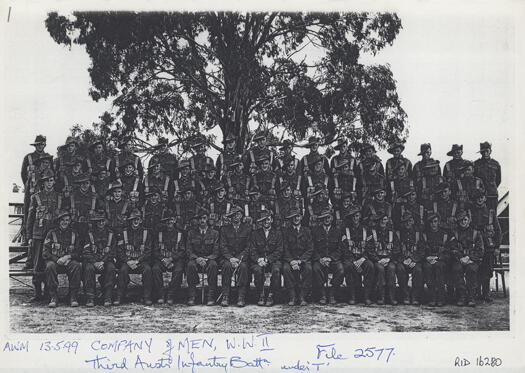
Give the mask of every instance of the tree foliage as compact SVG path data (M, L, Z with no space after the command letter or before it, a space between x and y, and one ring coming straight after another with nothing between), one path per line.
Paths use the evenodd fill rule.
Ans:
M89 71L92 85L89 93L94 100L111 99L116 109L115 118L107 127L122 132L139 132L154 136L166 133L180 139L219 126L224 136L233 133L243 140L238 143L239 151L248 143L249 123L255 122L266 128L279 128L295 140L300 140L313 131L332 139L341 135L348 136L352 142L371 141L383 147L386 143L404 138L406 117L396 91L396 83L388 65L365 65L360 62L361 53L373 55L394 41L401 27L401 20L393 13L251 13L217 12L184 13L178 12L140 13L132 12L76 12L70 15L49 14L45 25L56 43L68 46L75 44L84 46L92 61Z

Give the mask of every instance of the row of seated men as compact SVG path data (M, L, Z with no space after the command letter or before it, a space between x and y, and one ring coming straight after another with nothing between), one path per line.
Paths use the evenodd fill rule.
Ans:
M321 141L315 137L310 138L308 145L310 152L299 161L293 154L293 144L288 141L283 142L279 158L267 145L264 134L258 134L254 140L256 144L243 155L235 154L236 139L232 136L226 137L223 151L215 162L206 155L206 142L201 139L192 144L196 154L188 159L177 160L169 151L166 139L159 139L159 150L149 161L148 172L144 173L140 158L132 153L132 142L128 137L121 142L121 153L114 157L106 156L101 138L89 145L90 152L87 157L78 155L78 141L72 137L68 138L65 145L67 150L54 161L52 156L44 152L45 137L38 135L33 144L37 150L25 156L22 168L22 178L26 186L25 211L27 215L31 195L42 189L41 176L54 171L55 190L61 194L59 208L68 209L83 199L96 204L97 209L109 199L115 186L120 186L129 212L132 208L148 208L147 202L149 194L158 190L161 202L174 211L193 210L187 206L193 203L211 207L213 213L225 213L229 202L241 205L253 202L251 216L256 218L257 211L264 209L282 210L298 202L311 215L323 210L328 202L337 210L341 210L345 199L351 199L353 203L363 204L372 199L377 189L384 189L386 201L391 204L404 202L415 189L417 202L427 210L436 209L435 189L443 189L438 185L447 181L451 192L451 197L462 209L473 200L472 193L477 190L485 193L489 207L496 209L501 172L498 162L491 158L491 147L489 143L480 144L481 158L473 163L462 159L462 146L454 145L448 154L454 158L445 165L442 175L439 161L432 159L430 144L421 144L421 160L414 165L402 155L404 144L394 143L387 149L394 155L386 163L386 172L372 145L364 144L360 150L360 158L355 158L349 150L347 141L343 138L335 148L339 151L330 161L317 151ZM94 203L86 188L74 188L84 182L87 177L90 183L89 189L97 196ZM288 197L298 201L292 203Z
M335 303L335 293L346 280L349 304L355 304L361 288L363 293L362 301L368 305L374 298L378 304L390 303L421 304L425 282L429 293L430 305L444 305L446 287L456 292L458 305L474 306L477 292L488 302L493 257L499 246L501 233L493 211L487 208L484 194L479 194L479 210L458 209L454 217L454 225L445 228L440 225L443 220L438 213L429 210L424 216L425 224L417 226L415 216L407 209L402 214L397 229L392 229L391 216L381 208L363 220L361 206L355 205L346 212L339 227L334 221L334 211L328 208L316 216L316 224L306 225L302 209L294 208L282 217L286 220L276 225L272 210L264 210L255 221L247 220L242 207L234 205L226 215L228 222L218 228L207 210L198 207L193 216L191 226L184 227L177 223L180 216L168 211L155 227L145 227L142 211L135 209L127 216L125 227L111 227L104 210L91 214L88 221L72 221L71 211L61 211L56 218L59 227L49 229L44 237L37 239L33 236L35 251L33 255L36 272L34 279L37 296L41 296L41 285L44 281L51 298L49 305L54 308L57 303L57 273L60 268L68 274L72 306L78 306L77 295L82 279L87 293L87 306L94 306L95 273L101 273L104 305L118 305L124 300L131 270L141 273L145 304L164 303L167 289L167 303L173 303L185 273L189 287L188 304L194 305L200 272L206 272L208 284L207 305L216 304L218 269L222 271L221 305L229 305L232 284L238 287L237 306L244 306L248 287L253 275L259 305L273 306L275 292L280 289L282 273L291 306L298 302L303 306L312 287L320 291L320 304ZM264 272L271 273L270 292L264 293ZM165 270L171 272L171 281L165 290L162 274ZM396 296L396 281L400 286L401 298ZM30 214L30 225L35 225L34 214ZM412 275L412 287L408 287L408 275ZM117 288L116 298L112 298L115 283ZM44 181L51 187L53 182L51 178ZM333 273L330 282L327 273Z

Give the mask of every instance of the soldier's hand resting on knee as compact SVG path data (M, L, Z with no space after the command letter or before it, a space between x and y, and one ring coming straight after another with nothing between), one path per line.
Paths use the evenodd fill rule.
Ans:
M104 267L104 262L100 262L102 261L98 262L96 262L95 261L94 266L97 271L102 271Z

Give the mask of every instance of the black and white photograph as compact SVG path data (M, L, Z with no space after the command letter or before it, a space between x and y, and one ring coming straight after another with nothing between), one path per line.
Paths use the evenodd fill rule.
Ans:
M56 6L30 8L4 2L2 13L3 134L6 157L2 176L9 258L4 264L8 333L274 333L346 333L511 331L512 300L518 284L510 264L516 250L510 200L520 191L509 189L516 183L518 164L513 154L518 109L517 16L503 6L469 11L411 11L407 8L353 9L350 3L338 10L281 10L95 8Z

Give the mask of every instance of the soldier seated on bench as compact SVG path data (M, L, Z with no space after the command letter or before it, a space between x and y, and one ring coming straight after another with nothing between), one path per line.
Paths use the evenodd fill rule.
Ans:
M187 255L189 260L187 264L187 278L189 289L188 306L195 306L196 286L199 282L199 271L206 272L209 286L207 301L207 306L213 306L215 302L214 294L216 293L217 285L218 269L217 260L219 252L219 233L215 230L208 226L208 215L206 210L199 208L194 216L198 219L198 227L190 230L187 239ZM203 279L201 285L204 286Z
M113 304L120 305L124 298L130 281L130 272L137 271L142 275L142 280L144 299L144 305L152 305L153 272L151 264L152 256L152 240L150 231L143 226L142 221L142 216L139 210L134 209L127 220L131 222L130 226L123 229L121 239L118 243L117 262L118 274L117 293L117 297Z
M177 292L180 292L186 262L185 239L185 234L177 225L177 218L171 210L167 210L165 214L160 221L161 224L156 235L153 257L154 291L158 297L157 304L164 304L164 287L163 272L167 271L171 272L171 280L168 286L167 300L167 304L172 305Z
M71 227L71 214L67 211L63 211L58 214L57 220L58 222L58 228L52 229L48 232L44 241L43 259L46 261L45 269L46 285L49 291L51 297L49 307L54 309L57 305L58 275L59 270L65 271L68 277L71 307L78 307L77 295L80 286L81 272L81 266L79 262L80 256L77 233Z
M101 273L103 278L101 282L103 288L104 306L111 306L112 302L112 290L114 286L116 278L116 269L114 261L116 256L116 244L117 238L107 224L107 220L104 211L98 211L91 217L92 227L88 232L88 240L82 251L83 268L84 272L83 280L87 296L86 307L94 307L94 301L96 284L95 279L97 273Z

